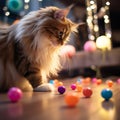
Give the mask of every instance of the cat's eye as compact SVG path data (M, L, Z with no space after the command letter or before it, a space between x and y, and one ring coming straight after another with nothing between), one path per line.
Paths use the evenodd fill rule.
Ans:
M60 30L59 35L61 35L62 37L63 33L62 30L61 32Z
M63 32L61 30L58 34L59 38L62 38L63 34Z

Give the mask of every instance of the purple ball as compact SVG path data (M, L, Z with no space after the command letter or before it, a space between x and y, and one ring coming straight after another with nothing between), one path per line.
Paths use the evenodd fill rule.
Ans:
M65 86L59 86L58 88L58 92L61 94L63 94L66 90Z
M10 102L15 102L19 101L22 97L23 93L22 92L19 88L15 87L13 87L9 89L8 94L8 98L12 101Z

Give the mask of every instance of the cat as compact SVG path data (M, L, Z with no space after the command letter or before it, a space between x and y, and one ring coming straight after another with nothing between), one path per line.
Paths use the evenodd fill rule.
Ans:
M19 88L23 91L52 91L53 89L48 82L48 77L51 75L57 75L57 72L61 69L59 52L60 50L65 44L69 39L70 33L76 29L76 24L66 17L69 12L70 8L71 7L69 7L62 9L56 7L50 6L52 7L41 8L40 10L34 11L31 12L26 15L16 24L12 25L7 28L0 28L0 92L5 92L9 90L9 88L14 87L14 86Z

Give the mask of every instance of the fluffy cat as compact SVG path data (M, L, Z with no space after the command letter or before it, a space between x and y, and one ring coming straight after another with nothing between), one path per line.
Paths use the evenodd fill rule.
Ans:
M8 91L9 88L15 86L20 88L21 90L26 91L50 91L53 89L52 88L48 83L47 77L53 74L53 75L57 74L58 70L61 68L59 60L59 52L62 46L65 44L76 25L73 22L66 18L67 15L70 9L70 7L69 7L65 9L60 9L56 7L46 7L46 8L39 9L41 10L31 12L27 15L22 18L17 24L9 26L8 28L0 28L0 92L3 92Z

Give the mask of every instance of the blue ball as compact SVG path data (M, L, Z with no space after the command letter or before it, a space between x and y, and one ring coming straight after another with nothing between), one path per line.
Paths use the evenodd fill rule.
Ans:
M50 84L54 85L54 80L50 80L49 82Z
M112 91L111 90L107 88L108 89L104 89L101 91L101 95L105 100L109 100L113 95Z

